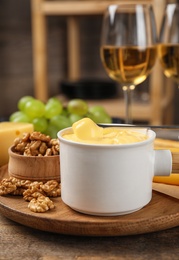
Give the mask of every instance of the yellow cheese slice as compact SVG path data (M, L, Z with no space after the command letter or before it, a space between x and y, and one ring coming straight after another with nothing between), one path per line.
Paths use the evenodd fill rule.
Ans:
M9 158L8 153L8 148L13 145L14 139L18 137L22 137L23 133L28 132L33 132L34 130L33 124L25 123L7 122L4 122L0 123L0 166L4 165L4 164L8 163Z
M153 182L168 184L175 185L179 185L179 174L175 174L173 173L169 176L156 176L153 178Z

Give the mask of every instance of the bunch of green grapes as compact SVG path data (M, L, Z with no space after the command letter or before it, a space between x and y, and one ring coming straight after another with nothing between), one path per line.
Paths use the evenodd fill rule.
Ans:
M41 132L47 135L49 135L53 138L57 138L57 133L62 129L72 126L73 123L85 117L89 117L96 123L111 123L111 118L104 108L101 106L96 106L88 107L87 102L81 99L73 99L69 101L66 108L58 98L54 97L51 98L45 103L31 96L23 96L18 102L17 106L19 110L10 115L9 121L14 122L23 122L32 123L34 126L34 130Z

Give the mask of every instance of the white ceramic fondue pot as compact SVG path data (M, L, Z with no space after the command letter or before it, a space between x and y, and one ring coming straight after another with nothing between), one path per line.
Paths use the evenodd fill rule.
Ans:
M147 130L147 134L148 138L144 141L136 143L120 145L88 144L75 142L64 139L63 134L72 133L72 128L67 128L58 132L58 136L60 144L60 161L61 183L61 195L63 202L75 210L83 213L95 215L110 216L121 215L131 213L140 209L149 203L152 197L152 182L154 175L161 175L165 176L170 175L172 167L172 158L170 150L154 150L153 146L156 135L153 130ZM134 129L131 130L143 132L147 129Z

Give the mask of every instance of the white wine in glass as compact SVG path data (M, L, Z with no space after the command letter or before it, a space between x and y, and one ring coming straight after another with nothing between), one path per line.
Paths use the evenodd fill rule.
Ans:
M100 53L103 65L109 77L121 84L124 92L124 96L126 104L126 114L125 123L131 123L132 121L131 106L132 92L135 88L135 86L143 82L147 77L151 71L155 63L157 55L157 43L155 19L152 6L148 4L140 5L142 4L121 4L117 5L109 5L104 15L103 22Z
M166 5L165 13L164 14L161 28L160 33L159 41L158 50L159 59L165 75L166 77L170 78L179 85L179 4L170 4Z

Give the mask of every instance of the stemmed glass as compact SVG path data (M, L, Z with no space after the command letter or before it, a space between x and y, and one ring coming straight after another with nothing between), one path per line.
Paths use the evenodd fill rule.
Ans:
M125 123L132 123L131 105L132 97L132 93L135 88L135 86L143 82L147 77L154 66L157 55L157 46L156 27L152 5L148 4L120 4L118 5L109 5L104 15L101 37L101 41L100 54L103 65L109 77L122 85L126 107L126 114Z
M158 53L160 62L164 72L165 76L172 79L177 83L179 88L179 4L168 4L166 7L164 15L160 32L159 40Z

